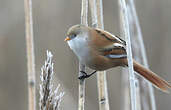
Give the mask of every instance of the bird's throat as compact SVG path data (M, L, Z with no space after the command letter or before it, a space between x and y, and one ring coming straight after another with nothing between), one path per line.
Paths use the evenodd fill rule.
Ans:
M86 36L82 37L84 36L79 36L69 41L68 42L69 47L71 48L78 58L79 60L84 62L84 60L87 60L88 55L89 57L90 49L88 47L88 43L86 39Z

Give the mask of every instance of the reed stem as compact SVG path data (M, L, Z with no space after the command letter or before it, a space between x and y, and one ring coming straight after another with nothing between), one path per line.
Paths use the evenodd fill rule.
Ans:
M35 86L36 88L35 81L36 83L35 72L35 57L34 50L33 33L33 26L32 9L32 0L26 0L24 1L25 7L25 30L26 44L27 60L27 69L28 73L27 71L28 83L28 110L36 110L36 93Z

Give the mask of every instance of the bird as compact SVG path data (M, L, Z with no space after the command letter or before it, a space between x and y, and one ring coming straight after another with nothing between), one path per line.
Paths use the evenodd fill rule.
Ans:
M80 76L79 79L86 78L90 77L92 75L98 71L103 71L112 68L120 66L123 67L128 67L127 55L126 48L126 42L122 39L119 37L112 34L111 33L101 29L87 26L81 24L77 24L77 25L72 26L68 29L65 40L68 44L70 48L75 54L80 62L81 63L85 65L91 69L96 70L90 74L88 74L84 71L80 71L83 73L83 76ZM137 74L138 74L143 77L150 82L157 88L165 92L168 92L168 88L171 88L171 85L152 71L151 70L146 68L142 65L133 59L133 67Z

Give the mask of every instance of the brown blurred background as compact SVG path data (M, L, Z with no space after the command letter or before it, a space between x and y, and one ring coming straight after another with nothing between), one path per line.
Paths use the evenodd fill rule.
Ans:
M78 61L77 59L64 41L66 31L72 25L80 23L80 18L81 0L33 0L34 33L35 50L37 83L37 91L39 90L38 82L40 73L40 69L44 62L47 48L54 54L55 84L60 83L61 85L61 91L65 91L65 95L61 105L62 110L76 110L77 104L78 84L77 86ZM27 77L26 52L24 22L24 0L0 0L0 110L27 110ZM171 0L136 0L136 6L139 17L141 27L147 52L147 55L151 69L167 80L171 80L171 75L170 71L171 63ZM122 105L121 99L121 76L120 72L121 68L110 69L107 75L110 106L111 110L120 110ZM103 0L104 8L104 22L105 30L119 35L119 22L118 5L117 0ZM87 80L86 87L86 110L98 110L96 77L94 76ZM170 110L171 106L171 94L165 94L155 89L156 102L158 110Z

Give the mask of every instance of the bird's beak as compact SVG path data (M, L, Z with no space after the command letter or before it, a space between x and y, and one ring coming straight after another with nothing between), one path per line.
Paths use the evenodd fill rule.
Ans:
M68 41L71 40L69 37L66 37L64 41Z

